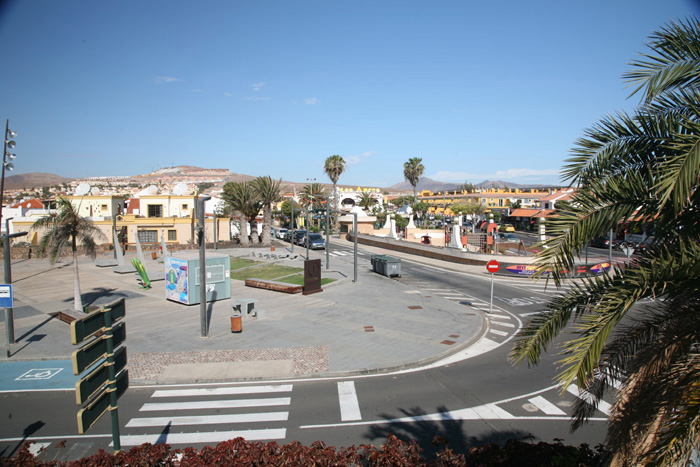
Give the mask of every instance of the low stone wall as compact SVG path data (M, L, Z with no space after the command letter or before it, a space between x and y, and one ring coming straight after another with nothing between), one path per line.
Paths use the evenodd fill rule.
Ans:
M36 258L37 246L21 247L12 246L10 258L18 260ZM166 249L170 252L189 250L197 250L196 245L188 244L168 244ZM111 255L114 249L110 243L103 245L98 245L96 249L98 256ZM142 250L147 257L153 251L160 253L160 244L142 244ZM234 248L240 247L238 241L230 241L224 242L220 241L216 243L219 249ZM126 252L135 252L136 248L135 244L127 244ZM69 257L72 255L70 247L66 247L62 257ZM84 247L78 247L78 256L85 256ZM206 248L211 251L214 247L214 243L207 243ZM4 250L0 245L0 258L4 258ZM250 247L260 247L262 244L251 244Z
M360 234L358 237L358 243L377 247L384 248L419 256L464 264L477 265L484 265L493 257L485 255L481 258L453 249L428 245L424 245L419 243L407 242L404 240L396 240L386 237L377 237ZM347 238L352 241L352 234L348 234Z

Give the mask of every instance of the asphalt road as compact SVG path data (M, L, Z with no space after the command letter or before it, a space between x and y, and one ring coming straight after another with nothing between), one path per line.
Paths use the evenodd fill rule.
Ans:
M329 445L346 446L367 443L380 444L391 432L405 439L414 439L429 452L434 436L441 435L451 440L450 448L464 453L469 447L487 442L501 442L512 437L534 441L562 439L565 444L587 443L593 447L604 440L605 414L599 411L592 422L574 433L569 432L569 415L577 394L566 391L563 395L553 382L556 372L553 358L547 355L536 368L513 367L507 358L515 334L555 291L526 279L495 277L493 303L490 296L491 278L488 274L463 274L402 260L402 276L398 280L415 293L442 297L462 304L466 313L480 311L488 312L488 327L483 339L442 366L391 374L347 378L265 381L250 383L163 387L133 387L118 401L122 447L166 441L180 448L190 445L201 447L240 435L249 439L274 440L281 444L297 440L307 445L321 439ZM85 435L77 435L76 416L77 409L72 391L49 390L44 392L1 393L0 456L12 455L23 440L30 439L48 448L47 456L64 460L76 459L95 452L99 447L110 451L111 433L109 416L105 416ZM333 250L333 261L353 261L350 249ZM66 448L56 453L52 446L63 438L67 440ZM358 267L369 268L369 254L362 254ZM316 251L311 256L325 257L325 251Z

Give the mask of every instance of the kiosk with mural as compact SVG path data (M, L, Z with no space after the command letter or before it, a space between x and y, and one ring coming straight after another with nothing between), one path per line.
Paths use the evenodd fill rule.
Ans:
M183 253L176 256L165 256L165 298L170 300L189 305L200 303L199 272L199 258L198 253ZM230 259L228 255L208 254L206 258L206 301L212 301L230 298Z

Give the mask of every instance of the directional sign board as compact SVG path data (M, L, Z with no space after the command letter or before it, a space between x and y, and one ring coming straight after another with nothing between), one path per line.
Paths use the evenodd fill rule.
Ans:
M107 355L107 336L105 335L97 339L77 350L73 352L72 356L73 370L76 376ZM113 327L113 345L114 349L126 340L125 322L118 325Z
M13 308L12 284L0 284L0 308Z
M103 330L105 323L104 310L99 310L89 314L82 318L71 322L71 338L74 345L78 344L93 336ZM104 307L111 309L112 315L112 323L117 322L125 316L125 301L123 298Z
M106 361L100 365L76 383L76 404L82 404L98 393L101 388L109 381L109 366ZM127 360L126 347L120 347L114 354L114 360L115 372L119 372L126 366Z
M487 263L486 267L488 272L492 273L492 274L499 271L500 269L500 264L497 260L491 260Z
M105 390L84 408L77 413L78 429L80 434L84 434L90 427L94 425L110 406L110 392ZM116 394L118 399L125 392L128 387L128 369L117 376L116 381Z

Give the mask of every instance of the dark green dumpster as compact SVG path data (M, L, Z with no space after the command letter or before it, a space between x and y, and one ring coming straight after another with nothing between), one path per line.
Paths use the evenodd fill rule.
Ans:
M371 261L372 267L374 272L390 277L401 277L401 263L400 259L385 255L371 255Z

